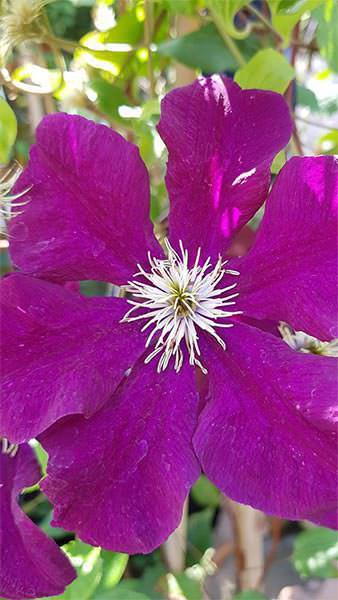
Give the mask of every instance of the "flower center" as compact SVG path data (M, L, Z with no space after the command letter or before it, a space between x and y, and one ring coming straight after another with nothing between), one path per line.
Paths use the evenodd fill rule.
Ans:
M132 306L121 322L130 322L138 320L145 320L142 331L152 327L145 346L149 347L152 341L156 341L153 351L145 358L145 364L160 354L157 370L160 372L166 369L172 357L174 361L174 368L177 373L181 369L184 357L182 346L184 341L188 351L190 364L199 366L205 374L206 370L201 363L198 330L201 329L209 333L225 349L225 342L216 332L216 328L232 327L233 323L218 322L219 320L241 313L227 308L234 305L238 293L227 293L235 288L237 282L222 288L217 287L225 274L237 276L239 272L224 268L227 262L220 257L213 268L209 257L201 267L199 263L202 249L198 249L193 267L189 268L188 252L180 242L181 256L172 247L166 239L167 259L157 259L148 254L150 272L146 272L140 265L133 281L129 281L126 290L133 296L128 301Z
M302 331L294 331L286 322L280 322L278 329L284 341L293 349L300 352L333 357L338 357L338 339L334 339L330 341L322 341Z

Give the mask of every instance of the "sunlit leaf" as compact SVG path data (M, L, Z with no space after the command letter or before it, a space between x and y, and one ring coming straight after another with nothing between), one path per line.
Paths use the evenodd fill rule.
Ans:
M272 48L267 48L256 53L254 57L243 67L236 72L235 81L243 88L252 88L270 90L280 93L284 93L295 74L293 67L288 62L284 56Z
M65 551L76 570L78 576L67 588L63 595L61 596L62 600L91 600L96 589L100 581L102 573L102 561L100 555L101 549L87 545L79 541L73 541L62 547Z
M128 562L129 556L123 553L110 552L102 550L101 557L103 561L103 572L101 584L101 588L108 589L115 587L120 580L124 572Z
M25 63L13 71L11 75L13 82L25 82L26 79L32 84L39 87L46 92L50 91L53 92L59 89L62 83L62 79L61 72L56 69L49 69L30 63Z
M10 157L11 150L16 138L17 132L17 123L15 115L13 111L9 105L4 99L0 98L0 163L7 163Z
M118 19L114 27L104 32L92 31L83 36L80 41L81 45L89 49L78 48L75 53L75 59L84 61L92 67L105 70L117 76L126 63L126 61L130 59L129 55L133 50L134 45L143 39L143 29L144 13L142 7L136 5L133 9L122 14Z
M277 174L284 165L286 161L286 157L284 149L283 151L282 149L275 157L271 165L271 171L273 174Z
M336 129L327 133L320 137L319 142L319 153L323 154L338 155L338 130Z
M294 14L302 12L304 10L308 10L307 5L308 7L308 0L280 0L278 7L278 13L281 14Z
M296 538L292 558L294 566L301 576L306 577L316 577L325 578L338 576L337 559L338 561L338 532L329 529L318 527L312 527L300 533Z
M329 66L333 71L338 72L338 5L337 0L326 0L326 2L316 10L313 14L315 18L318 22L318 26L316 35L321 54L327 61Z
M107 31L102 32L101 39L102 43L127 43L133 45L137 43L143 36L143 29L144 15L143 11L137 10L136 5L133 10L128 11L119 16L115 26Z

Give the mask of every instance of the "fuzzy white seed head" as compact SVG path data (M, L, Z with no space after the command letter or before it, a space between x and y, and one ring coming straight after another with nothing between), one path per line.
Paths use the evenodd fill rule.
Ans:
M182 367L184 356L182 345L185 340L189 356L189 363L200 367L206 373L201 360L198 331L203 330L212 336L225 349L225 342L216 332L216 328L232 327L232 323L220 323L219 320L241 313L228 308L234 305L238 293L229 293L237 286L236 282L223 288L218 287L225 274L237 276L238 272L224 268L227 262L220 257L213 268L209 257L201 267L200 262L201 249L198 250L193 266L189 267L188 253L180 242L181 256L176 252L166 239L167 259L154 258L148 255L150 272L146 272L140 265L133 281L128 282L126 290L132 297L128 301L132 306L121 322L130 322L140 320L145 322L142 331L151 328L146 344L148 348L153 341L154 347L144 362L149 363L155 356L160 355L157 369L159 373L166 369L172 357L174 361L174 368L177 373Z
M43 8L53 0L6 0L0 18L0 55L3 61L11 50L23 42L34 39L40 41L42 30L39 25L42 15Z

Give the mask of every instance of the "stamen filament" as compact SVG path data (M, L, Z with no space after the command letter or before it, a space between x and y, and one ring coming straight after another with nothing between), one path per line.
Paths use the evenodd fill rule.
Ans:
M200 266L201 248L198 248L192 268L189 268L189 253L179 241L180 255L173 249L168 240L164 240L168 258L159 259L148 254L148 259L151 271L147 272L141 265L137 265L138 270L133 277L141 279L129 281L126 289L133 297L127 301L132 306L120 322L132 322L140 320L147 320L140 330L143 332L152 328L145 343L146 349L155 344L145 360L146 364L161 353L157 367L158 372L165 371L172 357L174 361L174 371L179 372L183 365L184 355L182 345L185 341L190 365L199 367L203 373L207 372L200 359L201 354L198 331L200 329L211 335L225 351L226 345L224 341L216 332L216 328L232 327L233 323L218 322L218 320L241 314L241 311L232 311L227 308L235 303L238 293L226 294L236 287L237 283L233 283L221 288L217 287L226 275L239 275L238 271L224 268L227 262L220 257L213 269L210 256Z

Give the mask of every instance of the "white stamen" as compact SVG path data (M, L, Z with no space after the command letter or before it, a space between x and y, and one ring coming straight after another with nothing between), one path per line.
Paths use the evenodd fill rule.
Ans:
M294 331L286 322L280 322L278 329L284 341L294 350L304 353L335 357L338 357L338 337L330 341L323 341L302 331Z
M18 450L18 444L16 444L10 443L8 439L3 437L4 438L0 438L1 442L1 451L2 453L7 455L12 458L14 458Z
M158 373L165 370L173 356L175 372L179 372L183 364L184 356L181 345L185 341L189 357L189 364L199 366L203 372L207 372L199 358L201 354L199 343L198 329L206 331L225 349L225 341L214 331L217 327L221 328L232 327L233 323L218 323L217 320L241 314L241 311L232 311L227 308L235 304L234 299L239 293L225 294L235 288L236 283L217 289L225 274L236 276L239 272L224 268L227 263L220 257L213 269L209 257L201 267L199 263L202 249L198 249L192 268L188 267L189 261L188 251L184 249L182 242L179 243L181 256L172 248L169 242L165 240L168 255L166 259L155 258L148 254L148 258L151 271L147 272L139 265L135 277L141 278L141 281L129 281L126 289L133 297L127 301L132 306L120 322L130 322L140 320L146 320L141 332L153 326L144 346L149 347L155 336L156 342L152 351L144 360L147 364L161 352L157 368Z

